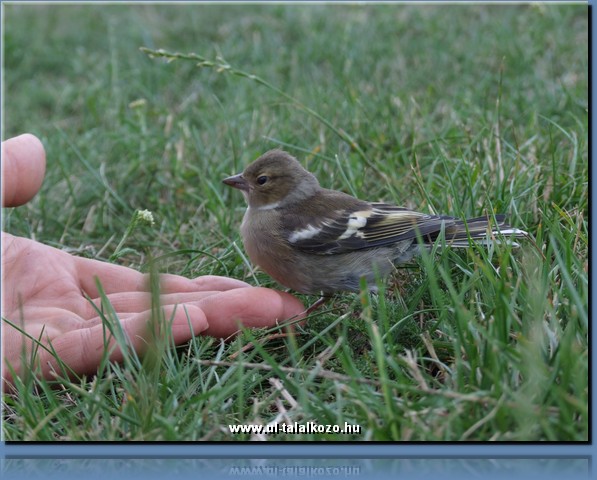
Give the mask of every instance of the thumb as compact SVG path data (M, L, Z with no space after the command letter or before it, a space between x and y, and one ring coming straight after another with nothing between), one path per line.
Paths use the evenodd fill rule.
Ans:
M32 134L24 134L2 142L2 207L14 207L25 204L32 199L39 190L43 181L45 174L46 160L44 148L40 140Z

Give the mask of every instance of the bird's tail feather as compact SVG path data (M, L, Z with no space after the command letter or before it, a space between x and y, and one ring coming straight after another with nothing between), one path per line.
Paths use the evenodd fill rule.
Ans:
M464 221L458 220L451 224L446 226L444 230L445 239L447 244L452 247L470 247L470 242L469 238L478 244L484 245L501 244L510 245L517 248L520 245L513 239L527 237L528 233L522 230L512 227L505 223L505 215L495 215L495 222L491 222L491 217L478 217ZM434 234L434 238L430 236L429 239L435 242L440 232Z

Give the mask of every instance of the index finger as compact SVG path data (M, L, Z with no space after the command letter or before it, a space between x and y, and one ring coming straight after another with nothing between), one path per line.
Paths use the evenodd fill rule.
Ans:
M100 296L96 281L99 280L103 290L107 294L134 292L150 292L149 276L131 268L91 259L80 257L74 257L78 276L81 287L92 299ZM237 288L243 288L249 286L245 282L227 277L208 275L190 279L181 276L169 274L160 274L160 290L162 294L207 291L225 291Z

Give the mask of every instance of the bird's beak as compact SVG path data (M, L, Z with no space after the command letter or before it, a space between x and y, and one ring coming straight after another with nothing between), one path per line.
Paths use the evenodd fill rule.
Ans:
M245 192L249 192L249 185L242 175L242 174L232 176L228 177L223 180L223 183L227 185L238 189Z

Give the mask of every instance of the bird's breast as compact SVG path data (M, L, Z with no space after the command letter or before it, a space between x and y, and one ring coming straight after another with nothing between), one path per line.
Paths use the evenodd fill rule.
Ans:
M280 284L298 291L303 291L308 280L301 266L296 252L283 236L281 223L279 218L271 212L247 209L241 225L241 233L246 253L253 264L258 266Z

